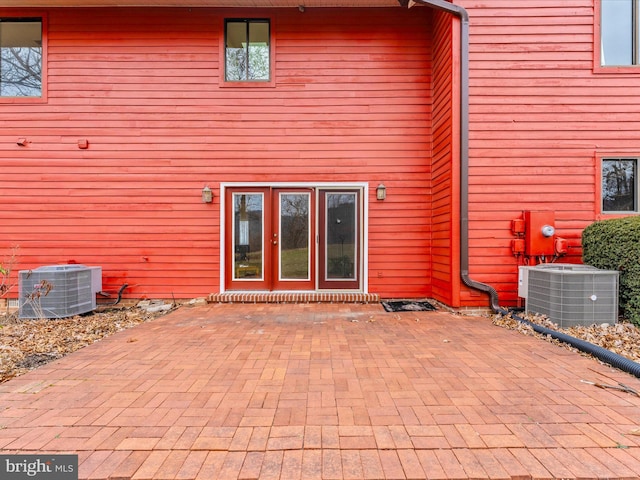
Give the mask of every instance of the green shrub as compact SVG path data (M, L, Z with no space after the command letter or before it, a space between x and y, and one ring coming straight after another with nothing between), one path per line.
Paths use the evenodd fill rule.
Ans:
M619 306L625 318L634 323L640 325L640 217L634 216L596 222L585 228L582 235L583 257L583 263L602 269L619 271Z

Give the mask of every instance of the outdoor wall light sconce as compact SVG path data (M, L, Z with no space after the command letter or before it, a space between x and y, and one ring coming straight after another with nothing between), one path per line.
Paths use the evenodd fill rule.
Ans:
M213 193L209 186L207 184L202 190L202 202L205 203L212 203L213 199Z
M298 6L298 9L300 13L304 13L306 9L304 5L303 6L302 4Z
M17 142L16 142L18 146L26 146L27 142L27 139L25 138L18 138Z
M377 200L381 201L386 199L386 189L385 185L381 183L377 186L376 191L376 196Z

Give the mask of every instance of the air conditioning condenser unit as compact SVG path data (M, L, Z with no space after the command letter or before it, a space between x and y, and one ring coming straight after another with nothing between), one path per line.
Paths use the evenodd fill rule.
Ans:
M19 317L26 319L51 318L63 318L90 312L96 308L96 294L102 290L102 267L90 267L82 265L53 265L40 267L32 270L23 270L19 272Z
M606 323L615 324L618 318L618 292L619 272L615 271L598 269L592 266L572 264L542 264L519 271L519 284L526 289L526 312L543 314L563 328L579 325L586 325Z

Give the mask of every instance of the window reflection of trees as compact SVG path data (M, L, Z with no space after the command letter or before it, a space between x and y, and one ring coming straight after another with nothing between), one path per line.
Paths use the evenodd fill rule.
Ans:
M226 77L227 81L269 80L269 48L265 45L249 45L249 48L227 48L226 63Z
M15 21L0 19L0 96L7 97L24 97L41 96L42 88L42 37L40 21L27 21L21 20Z
M281 240L283 243L282 247L288 249L304 248L308 246L309 224L309 196L297 194L283 194L281 197L281 217L282 229Z
M24 96L41 96L41 49L37 48L21 48L11 47L11 48L1 48L0 73L0 92L1 96L21 97Z
M225 77L226 81L265 81L270 79L269 21L257 20L255 21L227 21L226 26Z
M247 195L239 195L235 196L236 227L236 242L241 245L250 245L253 251L262 249L262 222L263 202L262 195L258 194L249 194Z
M281 278L290 280L294 279L305 280L309 278L309 264L310 260L309 253L309 222L310 196L306 194L293 193L289 194L283 193L280 197L280 270Z
M256 277L262 277L263 219L263 196L260 194L234 194L234 224L235 229L234 242L235 256L236 278L249 276ZM237 269L243 269L241 272Z
M603 211L635 211L636 183L636 159L622 160L604 160L602 170L603 183L602 187L603 207Z
M356 233L355 229L356 223L355 213L356 205L356 195L348 193L332 193L326 195L327 209L327 277L333 279L351 279L355 278Z

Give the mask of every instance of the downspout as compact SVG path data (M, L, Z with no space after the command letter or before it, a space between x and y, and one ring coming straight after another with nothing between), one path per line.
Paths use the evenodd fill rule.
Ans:
M469 185L468 178L469 156L469 16L467 11L462 7L443 0L400 0L401 5L406 3L409 8L414 4L420 4L455 15L460 19L460 147L460 263L460 272L462 283L468 287L488 294L490 298L490 306L495 313L508 313L499 304L497 291L491 286L471 279L469 273L469 220L468 195Z

